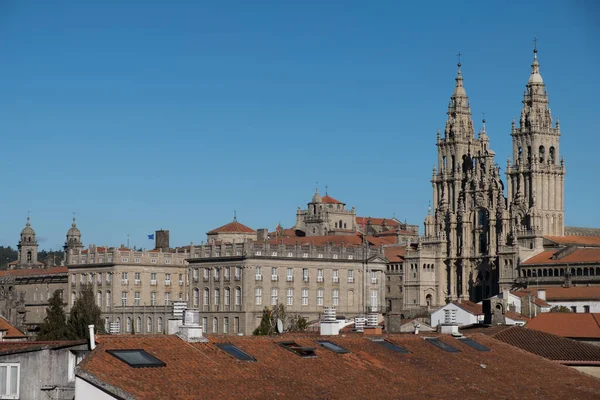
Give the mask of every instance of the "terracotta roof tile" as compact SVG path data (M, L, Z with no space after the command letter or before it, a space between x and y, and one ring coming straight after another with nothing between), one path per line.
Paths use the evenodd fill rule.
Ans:
M256 233L256 231L240 223L236 220L231 222L220 227L213 229L206 234L230 233Z
M344 204L344 203L335 199L328 195L326 195L322 197L322 201L323 203L334 204Z
M569 338L586 339L600 339L600 314L596 313L570 313L548 312L539 314L537 317L532 319L527 325L528 328Z
M382 225L383 221L385 220L387 226L392 227L396 227L401 226L399 222L393 219L380 218L366 217L361 217L357 216L356 219L356 224L360 226L362 226L363 220L364 220L365 227L367 225L369 220L370 220L372 225Z
M46 269L42 268L24 269L19 269L0 271L0 276L13 276L17 277L24 276L31 276L38 275L42 276L46 275L67 274L68 272L68 267L64 266L57 266L59 267L54 267Z
M479 315L483 314L482 307L482 305L473 302L468 300L463 300L460 302L456 301L452 302L452 303L466 311L474 315Z
M585 245L600 246L600 236L572 236L545 236L545 239L549 240L558 244L564 244Z
M270 337L243 337L209 336L210 343L187 343L174 336L144 336L128 335L111 337L101 341L95 350L79 365L77 375L92 382L99 381L121 389L133 397L140 399L196 399L201 392L203 397L225 399L250 398L322 399L329 398L399 398L415 399L428 398L504 398L587 399L600 392L600 381L558 364L515 348L507 344L479 334L472 336L474 340L492 349L492 352L479 352L450 337L440 339L459 349L460 353L448 354L428 343L420 335L390 335L386 338L409 350L409 354L396 354L362 336L350 335L325 338L349 350L348 354L336 354L317 345L314 341L323 337L307 335ZM162 368L132 368L108 354L105 350L142 348L167 364ZM293 340L301 346L316 347L316 358L303 359L292 354L276 343L282 340ZM240 362L216 347L215 342L231 342L258 360L255 362ZM530 375L522 371L536 371Z
M551 307L552 305L541 299L537 297L537 291L536 291L532 289L525 289L518 291L510 293L520 298L523 298L529 295L533 295L533 303L541 307Z
M397 262L404 261L404 259L406 252L406 246L388 246L384 247L384 254L387 259L391 262Z
M7 331L3 338L10 339L23 339L27 338L27 336L17 328L8 322L5 318L0 316L0 330L3 331Z
M0 342L0 355L3 355L35 351L46 349L55 349L81 345L87 343L87 340L67 340L65 341L40 341Z
M555 264L592 263L600 263L600 248L576 248L573 252L558 259L552 259L553 256L562 250L548 250L530 258L523 262L522 265L532 265Z
M600 286L577 286L573 287L539 287L526 289L537 296L538 290L544 289L546 293L546 300L549 301L582 300L596 300L600 299Z

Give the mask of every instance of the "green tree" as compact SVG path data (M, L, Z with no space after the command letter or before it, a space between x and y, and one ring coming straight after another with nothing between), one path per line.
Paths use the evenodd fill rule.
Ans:
M103 322L101 316L101 310L95 302L94 295L91 286L85 286L80 292L80 294L71 310L68 323L71 335L75 339L89 338L89 332L88 325L95 325L95 330L99 333L103 331Z
M550 312L565 313L569 313L573 312L567 307L562 305L558 305L553 307L550 309Z
M63 307L63 302L61 292L60 290L55 290L49 302L49 306L46 310L46 315L43 322L40 326L40 331L37 337L38 340L63 340L70 339L70 331L67 323L66 314Z
M302 332L307 330L308 326L308 319L299 315L296 315L290 319L289 327L288 330L292 332Z
M277 324L277 319L281 320L285 328L286 324L286 312L284 304L280 304L270 307L265 307L263 310L263 315L260 323L258 327L253 331L253 335L275 335L277 332L276 326Z

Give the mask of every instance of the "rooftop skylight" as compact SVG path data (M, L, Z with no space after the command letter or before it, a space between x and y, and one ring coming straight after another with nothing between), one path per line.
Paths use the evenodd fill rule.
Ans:
M287 341L283 342L279 342L279 345L296 354L304 358L312 358L317 357L314 347L303 347L292 341Z
M459 341L479 351L484 352L489 352L490 350L488 347L484 346L470 338L464 337L462 338L458 338Z
M330 341L326 340L317 340L316 342L320 345L336 353L341 354L349 353L350 351Z
M228 353L237 359L243 361L256 361L256 359L250 355L246 353L231 343L217 343L216 346L220 349Z
M383 339L370 339L374 342L379 344L392 351L397 353L406 354L410 353L408 350L393 343Z
M437 338L431 337L427 338L425 338L426 341L443 350L447 352L456 353L460 352L461 351L444 342Z
M151 355L142 349L122 349L120 350L107 350L107 352L122 361L126 363L130 366L134 368L155 367L163 367L167 365L164 362Z

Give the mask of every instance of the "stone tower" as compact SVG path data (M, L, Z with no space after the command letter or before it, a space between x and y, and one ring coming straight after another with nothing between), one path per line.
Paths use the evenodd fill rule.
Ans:
M18 261L19 267L34 267L37 263L38 249L38 245L35 232L31 226L30 221L30 217L28 216L25 228L22 231L20 235L20 240L18 244Z
M71 227L68 231L66 235L66 241L63 247L66 255L68 254L69 250L76 252L84 247L81 240L81 234L80 230L76 227L76 220L74 216Z
M320 236L327 235L327 211L317 188L311 202L309 204L304 219L306 231L306 236Z
M560 153L559 147L560 125L558 120L553 128L546 87L540 73L540 68L537 58L537 49L534 49L534 57L531 74L525 89L521 114L518 129L513 119L511 132L513 147L513 162L509 158L507 167L508 197L511 204L511 214L516 234L550 235L559 236L564 235L564 185L565 169L564 158L559 161Z

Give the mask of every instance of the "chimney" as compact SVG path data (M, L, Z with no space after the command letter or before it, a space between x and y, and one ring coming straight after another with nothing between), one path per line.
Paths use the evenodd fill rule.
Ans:
M268 240L268 229L262 228L258 229L257 230L257 241L259 242Z
M203 329L200 323L200 311L195 309L185 309L183 315L183 324L179 326L179 330L176 335L187 342L205 342L209 341L203 336Z
M95 334L94 330L95 326L92 324L93 325L88 325L89 333L89 342L90 348L92 351L96 347L95 338Z
M164 252L169 252L170 248L169 230L159 230L155 231L155 249L159 250L159 249L163 251Z
M537 297L542 300L546 301L546 289L538 289L537 292Z
M319 325L320 329L320 335L339 335L340 325L336 318L336 309L333 307L325 307L323 315Z

